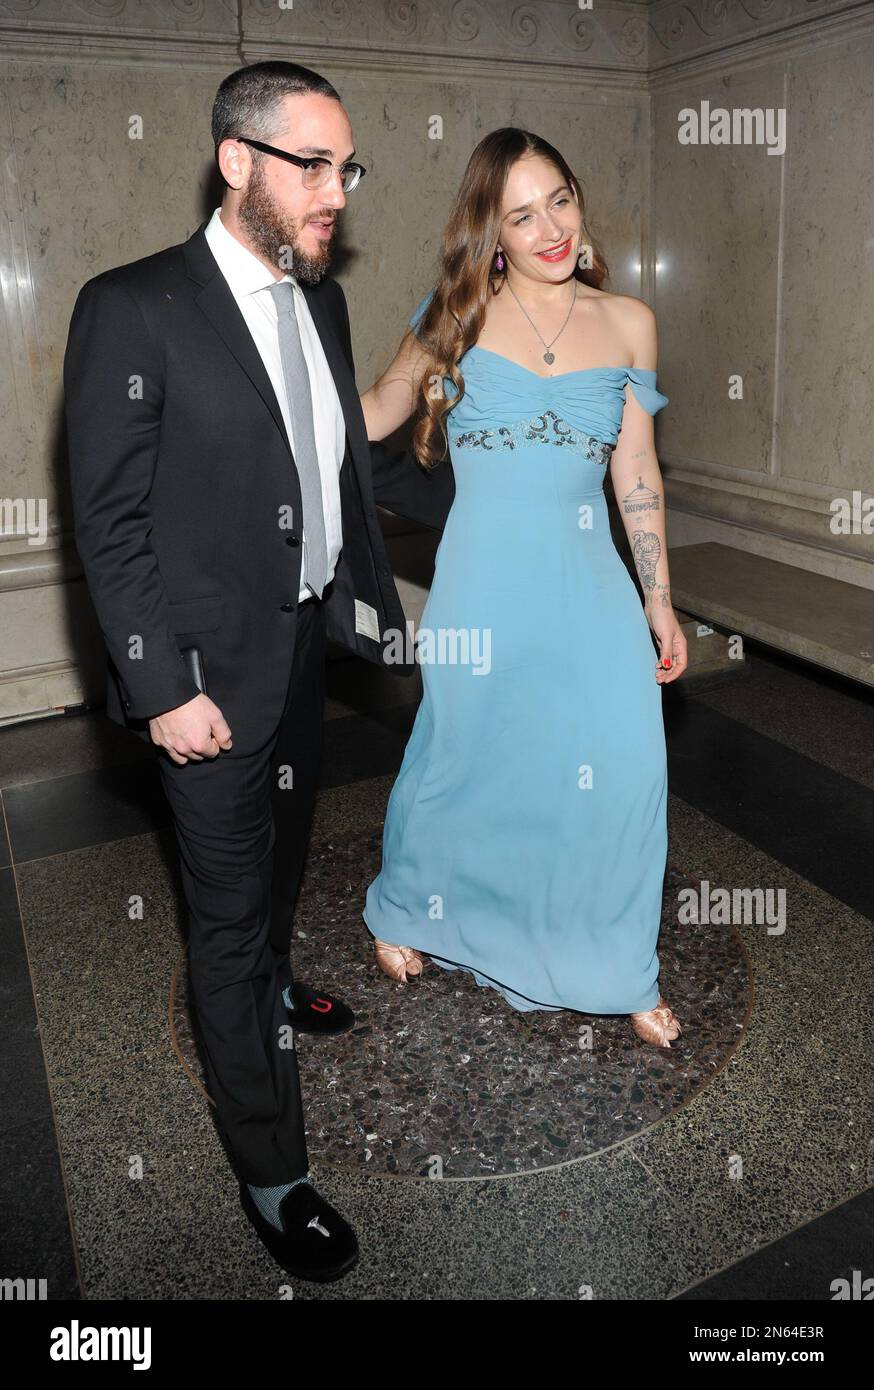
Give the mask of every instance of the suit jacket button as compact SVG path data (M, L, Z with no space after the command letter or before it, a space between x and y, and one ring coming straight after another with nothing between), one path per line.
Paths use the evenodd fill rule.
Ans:
M292 547L296 547L300 545L300 541L299 538L293 535L289 535L291 536L286 537L286 544Z
M286 612L291 612L295 610L296 605L292 602L288 602L281 605L280 606L281 611Z

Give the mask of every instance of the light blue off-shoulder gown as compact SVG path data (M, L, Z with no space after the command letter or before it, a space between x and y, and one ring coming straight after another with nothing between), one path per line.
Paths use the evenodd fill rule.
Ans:
M456 493L436 556L434 579L417 634L424 693L387 808L381 870L367 890L363 918L374 937L420 950L445 969L466 969L481 985L499 990L516 1009L571 1009L589 1013L624 1014L653 1008L659 1001L657 944L667 846L667 783L661 688L653 676L658 658L638 593L611 539L603 481L621 424L626 384L651 415L667 404L652 370L602 367L543 377L492 351L473 346L460 361L466 392L447 418ZM416 328L430 294L409 321Z

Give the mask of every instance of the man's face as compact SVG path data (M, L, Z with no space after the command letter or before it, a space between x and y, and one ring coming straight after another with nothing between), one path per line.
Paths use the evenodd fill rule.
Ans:
M236 216L254 248L276 268L311 286L320 282L329 269L337 218L346 201L338 170L332 170L326 184L311 190L303 185L303 169L270 154L259 154L247 146L241 147L256 157L251 163L251 175L241 192ZM283 98L284 121L266 143L300 156L321 156L340 166L355 155L351 127L343 106L335 100L318 94L302 94Z

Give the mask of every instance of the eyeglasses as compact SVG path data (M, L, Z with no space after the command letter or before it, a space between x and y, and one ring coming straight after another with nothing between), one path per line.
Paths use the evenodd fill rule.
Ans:
M352 192L366 172L364 167L356 163L348 162L338 166L325 158L319 157L301 157L249 137L239 136L233 137L265 153L271 154L303 169L302 180L303 186L312 190L323 186L329 178L331 170L336 168L340 171L343 193Z

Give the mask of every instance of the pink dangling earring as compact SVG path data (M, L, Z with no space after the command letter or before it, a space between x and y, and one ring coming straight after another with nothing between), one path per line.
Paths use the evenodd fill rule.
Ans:
M504 262L500 246L497 251L497 255L496 268L499 272L503 271L504 267Z

